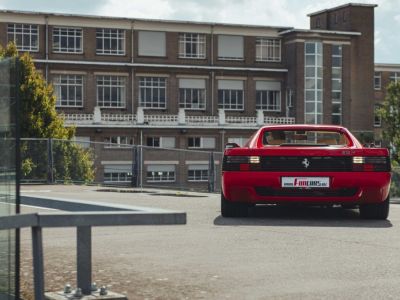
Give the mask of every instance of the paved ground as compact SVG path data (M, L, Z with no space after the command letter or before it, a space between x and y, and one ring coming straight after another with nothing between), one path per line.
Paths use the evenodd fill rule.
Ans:
M131 299L399 299L400 291L400 204L392 204L389 221L370 221L360 220L357 211L336 209L278 209L263 207L255 208L248 219L223 219L220 215L218 195L194 194L201 197L176 197L181 194L164 196L146 193L130 193L98 192L99 187L25 186L22 190L29 194L100 201L186 211L188 215L188 224L184 226L149 226L106 228L95 229L93 235L94 280L101 285L109 285L112 290L125 293ZM66 282L75 283L75 231L67 229L48 229L44 231L46 271L46 289L61 289ZM23 252L22 256L23 264L22 276L25 288L29 292L31 265L29 231L24 231L22 238ZM37 209L24 207L24 212Z

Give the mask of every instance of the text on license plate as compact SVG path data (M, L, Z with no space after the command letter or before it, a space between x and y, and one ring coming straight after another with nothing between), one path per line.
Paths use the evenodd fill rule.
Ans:
M282 177L281 186L284 188L329 188L329 177Z

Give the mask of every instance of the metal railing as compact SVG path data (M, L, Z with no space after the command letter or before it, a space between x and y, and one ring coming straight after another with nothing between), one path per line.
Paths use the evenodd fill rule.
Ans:
M109 211L95 212L72 212L38 213L17 215L0 217L0 230L4 230L17 229L31 226L34 281L34 288L35 300L45 300L45 294L44 269L43 242L42 228L76 227L77 232L77 287L81 288L83 295L91 295L92 275L92 227L105 226L158 225L179 225L186 224L186 213L182 212L165 211L148 209L140 211L129 210L128 208L124 211L112 211L114 207L110 206Z
M289 117L264 117L260 122L257 117L243 116L226 116L222 117L218 116L188 116L183 113L181 119L179 115L163 114L160 115L144 114L142 119L138 118L138 115L134 114L107 114L102 113L99 120L95 121L94 114L62 114L62 116L68 125L83 125L94 124L96 122L106 125L111 125L119 122L128 125L168 126L188 125L201 127L213 125L216 126L233 126L258 127L263 125L262 120L264 121L264 124L295 124L295 118Z
M22 183L55 183L98 184L146 188L147 187L176 189L181 190L190 190L202 192L216 192L220 191L221 182L220 178L222 161L222 153L204 150L196 150L153 147L136 145L94 142L85 142L51 139L30 139L21 139L22 151L23 170ZM87 162L81 161L84 156ZM86 170L82 167L86 162ZM87 173L93 173L90 177ZM92 166L88 169L87 164Z

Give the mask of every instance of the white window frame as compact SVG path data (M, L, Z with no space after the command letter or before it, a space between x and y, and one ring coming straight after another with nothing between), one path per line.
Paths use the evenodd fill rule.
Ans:
M332 45L332 62L336 59L340 62L340 66L334 66L333 63L332 64L332 77L331 81L332 95L334 94L332 93L340 93L340 99L336 99L332 97L332 107L336 105L339 109L339 113L334 113L332 109L332 124L339 125L341 125L343 116L342 115L342 108L343 86L342 78L343 66L343 46L341 45ZM334 54L333 49L333 47L340 47L337 49L340 49L339 54ZM335 123L333 122L333 118L334 116L338 117L339 123ZM334 82L336 82L339 87L339 89L334 89ZM334 73L339 74L339 78L334 78ZM333 71L336 70L336 72Z
M171 149L175 148L176 144L176 140L175 137L164 136L150 136L146 137L146 146L151 147L163 148L167 148ZM167 139L173 139L173 147L166 147L165 143L166 143ZM148 145L148 139L153 139L152 145ZM158 146L154 146L154 140L155 140L158 139Z
M235 35L218 35L218 50L217 57L218 55L218 60L225 61L223 60L234 61L244 61L244 38L243 36ZM241 48L242 46L241 52L242 52L241 56L232 56L222 55L224 54L221 46L224 38L230 39L228 38L234 38L241 39Z
M153 76L151 77L138 77L139 85L139 106L145 109L166 109L167 105L167 77L161 77ZM161 91L164 91L164 100L162 100ZM157 100L155 103L154 101L155 93L157 94ZM149 97L149 101L147 101L146 97ZM148 95L148 91L150 94Z
M179 107L188 110L206 110L206 79L184 78L180 78L179 81Z
M114 55L123 56L125 55L126 41L125 37L126 33L125 29L103 28L96 28L96 55ZM106 40L109 40L110 47L109 49L105 49ZM113 40L117 40L116 45L117 45L116 49L112 49ZM97 47L98 42L99 38L102 42L100 48ZM121 41L121 47L119 47L119 41Z
M206 59L206 38L205 34L195 33L179 33L179 58L192 59ZM189 48L191 49L191 53L189 53L188 49Z
M226 110L237 111L243 111L244 109L244 91L242 90L218 89L218 108ZM227 96L229 101L229 103L225 102L226 98ZM240 97L240 92L241 94L241 100ZM236 98L236 100L233 99ZM221 92L222 94L219 93Z
M89 148L91 147L91 143L90 136L74 136L72 139L72 141L83 148Z
M138 52L138 56L149 57L166 57L166 32L141 30L138 33L138 46L137 50Z
M7 24L7 36L8 42L14 42L14 43L19 51L35 52L39 52L39 43L40 39L39 34L39 25L35 24L18 24L14 23L12 24ZM17 36L20 36L20 41L21 39L22 44L17 44ZM29 37L28 45L25 44L25 37ZM33 45L33 37L36 37L36 43L37 44Z
M264 37L257 37L256 40L256 61L259 62L280 62L281 60L281 41L280 39Z
M382 80L381 78L382 72L375 71L374 74L374 90L381 90L381 84ZM378 85L377 83L378 81Z
M394 83L400 82L400 72L391 72L390 75L390 81L392 82L396 82Z
M67 74L55 74L53 78L53 82L54 92L56 96L56 107L83 107L84 99L84 79L83 75ZM63 89L66 89L67 99L61 99ZM81 100L77 99L77 91L79 88L81 91ZM67 102L67 104L63 104L63 102Z
M208 165L204 164L205 165L188 165L187 174L187 181L190 182L208 182L209 178L209 169Z
M146 174L146 182L151 183L161 183L165 182L166 183L171 182L175 182L176 180L176 166L171 164L172 165L160 165L160 171L156 171L156 170L153 171L149 171L149 167L155 168L159 165L147 165ZM165 167L170 167L172 166L173 171L169 171L165 170ZM150 172L152 173L150 177L149 175Z
M241 147L245 145L249 138L247 137L228 137L228 141L226 142L231 143L235 143L239 145Z
M214 137L205 137L195 136L191 136L187 138L188 145L188 149L215 149L216 145L216 138ZM209 141L213 140L213 146L211 147L206 147L206 142L209 138L210 139ZM194 146L190 146L190 139L193 139L193 142Z
M83 54L83 32L82 28L68 27L54 27L52 32L53 38L52 49L54 53L62 53L79 54ZM66 39L67 46L64 49L62 46L62 39ZM76 45L78 40L80 40L80 47L76 47ZM71 41L73 45L68 45ZM58 43L56 43L56 39L58 39Z
M126 84L127 80L126 76L108 75L96 75L96 92L97 106L104 108L125 108L126 102ZM113 89L116 89L117 95L117 100L112 99L112 95ZM108 89L110 100L105 99L105 93ZM100 88L102 92L103 99L100 99ZM113 106L112 103L116 103L118 105ZM109 104L107 105L104 104L109 102Z
M109 171L106 170L111 168L106 166L108 165L104 165L103 178L103 182L106 183L126 183L131 182L132 178L132 166L130 165L126 165L116 166L115 170Z
M323 76L322 74L323 70L323 43L318 41L309 41L304 43L304 58L305 56L304 71L304 99L305 103L304 112L304 116L305 118L304 123L307 123L307 116L309 115L314 117L314 124L319 124L323 122ZM307 57L314 57L314 64L307 64ZM307 45L309 44L314 46L313 52L307 52ZM313 105L313 112L307 112L307 104ZM307 68L312 68L313 72L312 76L307 76ZM308 82L314 84L314 88L307 87ZM308 99L307 93L312 94L314 99Z
M277 81L270 82L263 80L257 80L256 83L256 109L261 110L275 112L280 112L282 106L281 101L281 97L280 82L275 82Z
M378 128L382 126L382 118L376 114L376 110L382 107L381 106L380 104L375 104L374 107L374 127Z
M134 138L129 136L108 136L104 138L104 148L113 148L111 149L120 148L132 148L132 147L134 144Z

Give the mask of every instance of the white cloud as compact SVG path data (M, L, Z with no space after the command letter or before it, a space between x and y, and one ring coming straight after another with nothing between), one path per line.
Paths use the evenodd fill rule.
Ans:
M163 19L168 18L172 11L170 1L166 0L154 0L150 1L142 0L109 0L101 6L96 10L96 14L107 16L127 17L146 18L150 18Z
M380 44L382 39L381 36L381 32L379 30L375 30L374 37L374 43L376 48L379 44Z

